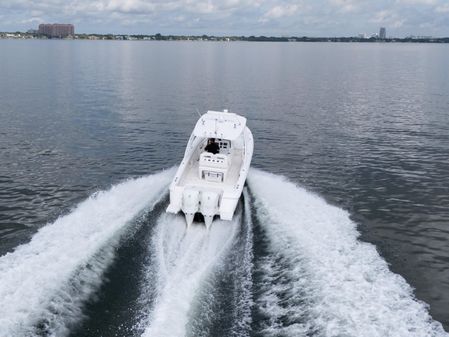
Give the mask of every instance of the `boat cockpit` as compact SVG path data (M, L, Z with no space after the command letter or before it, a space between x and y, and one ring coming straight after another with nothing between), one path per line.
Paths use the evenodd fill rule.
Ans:
M232 163L231 150L231 141L223 139L215 139L214 141L218 144L219 152L215 154L205 150L206 146L201 147L202 152L199 159L199 178L209 182L222 182L226 181L227 175Z

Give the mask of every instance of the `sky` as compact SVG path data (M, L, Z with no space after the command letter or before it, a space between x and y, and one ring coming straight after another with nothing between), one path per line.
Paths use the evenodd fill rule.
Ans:
M444 37L449 36L449 0L165 0L0 0L0 31L23 31L36 28L41 23L73 23L77 33L152 34L160 33L165 34L255 35L276 36L355 36L359 34L372 34L378 32L381 26L387 27L387 36L402 37L410 35Z

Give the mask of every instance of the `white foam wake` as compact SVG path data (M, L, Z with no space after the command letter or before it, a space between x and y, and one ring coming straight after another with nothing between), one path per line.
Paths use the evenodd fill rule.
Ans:
M253 262L254 257L253 248L253 227L251 215L251 198L245 186L243 191L244 197L244 227L238 234L243 242L241 246L234 251L238 253L236 263L237 265L233 266L233 274L236 276L234 282L238 283L235 287L233 296L234 300L234 305L232 319L234 324L229 335L232 336L247 337L250 335L252 319L252 313L251 309L254 304L252 291L253 287L253 271L254 267Z
M40 229L28 243L18 247L15 251L0 258L0 337L10 337L31 336L44 333L49 335L60 336L68 334L69 325L79 319L81 315L80 305L101 282L101 274L113 260L115 248L121 235L132 220L148 207L152 207L162 197L173 174L173 169L164 172L118 184L107 191L97 193L78 205L71 213Z
M148 287L156 287L156 300L147 320L148 325L142 336L172 337L185 336L188 330L189 317L192 313L196 296L204 287L208 287L208 276L215 269L220 267L220 263L230 248L236 236L240 222L240 216L235 216L233 222L221 221L215 221L208 232L204 225L194 224L187 230L184 217L163 214L159 220L153 240L151 249L153 250L155 264L150 267L156 269L156 284L147 284Z
M250 188L255 197L255 203L262 226L267 236L272 257L266 261L265 272L271 286L265 287L264 294L258 301L264 312L273 318L270 325L264 327L263 335L301 336L310 335L329 336L400 337L447 336L440 323L433 321L428 312L426 304L415 299L411 288L402 277L391 272L386 263L379 255L373 245L358 241L359 234L354 223L350 220L347 212L328 204L321 198L295 185L284 178L252 169L249 178ZM280 315L287 319L279 320Z

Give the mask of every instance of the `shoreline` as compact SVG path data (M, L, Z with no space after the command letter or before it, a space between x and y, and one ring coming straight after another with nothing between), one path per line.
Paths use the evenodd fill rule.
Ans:
M164 41L219 42L312 42L324 42L347 43L449 43L449 37L442 37L438 38L428 37L417 37L395 38L380 39L375 37L368 38L352 37L301 37L293 36L289 37L245 36L218 36L198 35L194 36L180 35L163 35L159 34L151 35L138 35L134 34L130 35L116 34L75 34L75 36L60 38L51 38L44 36L30 33L16 32L0 32L0 39L13 40L22 40L26 39L31 40L98 40L121 41Z

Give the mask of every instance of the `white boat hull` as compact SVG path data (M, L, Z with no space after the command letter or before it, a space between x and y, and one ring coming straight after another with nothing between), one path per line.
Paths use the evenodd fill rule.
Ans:
M206 227L210 227L214 218L217 214L222 220L232 220L236 208L246 180L252 157L254 147L252 134L246 125L246 119L234 113L209 111L200 118L189 140L184 157L170 186L170 203L166 212L175 213L183 212L188 226L192 224L195 214L202 214ZM220 152L215 154L205 151L206 142L211 138L215 138L220 147Z

